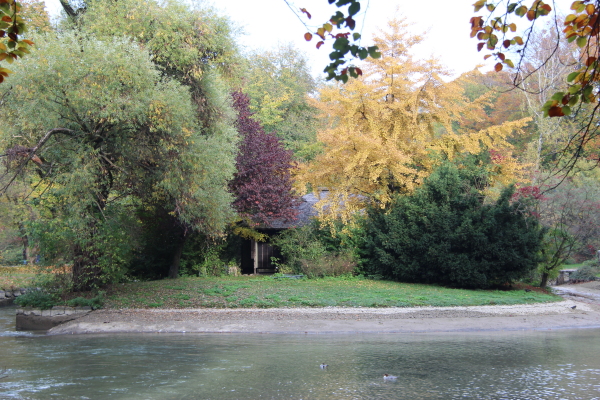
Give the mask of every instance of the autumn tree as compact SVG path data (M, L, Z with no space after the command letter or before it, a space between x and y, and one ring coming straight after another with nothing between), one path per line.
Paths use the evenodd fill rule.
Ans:
M243 90L250 99L250 108L254 114L254 118L260 122L266 132L275 132L282 140L287 149L292 150L296 159L306 161L312 159L319 152L320 148L316 140L316 133L318 125L317 115L318 111L308 96L315 95L317 86L315 79L311 75L306 56L289 44L279 46L273 50L256 52L248 57L248 67L245 74L246 83Z
M530 46L534 45L536 32L547 16L552 16L551 22L542 28L552 27L556 41L541 64L551 63L553 57L560 53L561 42L559 38L563 35L569 43L575 43L578 49L574 53L576 60L569 66L570 72L566 77L567 84L564 90L549 91L542 107L545 117L556 117L571 116L575 119L577 126L576 134L571 137L562 149L562 163L556 173L568 173L572 171L579 159L584 157L588 146L593 145L598 134L597 114L600 107L596 89L600 77L597 60L600 56L599 26L600 2L596 0L576 0L571 3L571 13L565 16L559 16L550 4L540 0L509 2L495 2L484 0L479 0L474 3L475 12L484 11L485 15L477 15L471 18L471 37L478 39L477 50L487 52L484 58L492 58L496 61L495 68L498 72L505 67L516 69L514 85L521 88L536 71L528 68L527 54ZM527 20L524 25L519 18L523 17Z
M250 110L248 97L240 92L235 92L233 96L234 106L238 113L236 125L241 137L239 152L236 159L236 172L233 179L230 183L230 188L235 197L233 206L244 220L252 226L270 226L277 221L291 221L295 219L296 212L294 208L295 198L292 189L291 171L294 167L291 156L291 152L284 149L281 142L274 133L265 133L260 123L254 119Z
M329 188L327 199L320 202L322 212L333 218L339 216L347 220L349 214L371 202L385 208L394 194L412 192L432 170L439 159L452 159L459 153L478 153L483 149L496 151L497 178L507 182L516 178L519 168L510 154L510 145L505 138L525 124L523 120L488 127L479 131L455 132L454 124L464 118L477 118L476 110L488 104L485 96L472 101L465 97L462 87L455 82L446 83L443 78L448 74L436 60L415 60L409 50L421 42L421 38L411 34L405 20L391 20L388 30L375 37L375 42L382 53L381 59L368 59L362 69L363 77L350 81L342 86L331 86L321 89L319 107L329 122L328 129L319 132L319 140L324 143L325 151L311 163L302 166L298 177L300 184L311 184L313 189Z

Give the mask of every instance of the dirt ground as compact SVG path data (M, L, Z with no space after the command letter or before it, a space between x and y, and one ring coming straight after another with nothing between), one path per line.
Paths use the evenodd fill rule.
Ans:
M566 299L560 302L544 304L501 306L394 308L339 308L335 307L317 308L235 309L177 309L171 310L149 309L98 310L76 320L68 322L51 329L48 334L123 333L281 333L306 334L457 332L524 330L548 330L578 328L600 328L600 282L590 282L584 284L560 286L558 291Z

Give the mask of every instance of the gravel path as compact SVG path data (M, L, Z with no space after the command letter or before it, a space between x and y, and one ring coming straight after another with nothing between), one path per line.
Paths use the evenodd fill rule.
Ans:
M240 309L149 309L98 310L76 320L58 326L50 330L48 334L115 333L182 333L289 333L304 334L457 332L517 330L545 330L575 328L600 328L600 282L582 285L569 285L567 299L560 302L544 304L501 306L444 307L400 308L340 308L334 307L314 308Z

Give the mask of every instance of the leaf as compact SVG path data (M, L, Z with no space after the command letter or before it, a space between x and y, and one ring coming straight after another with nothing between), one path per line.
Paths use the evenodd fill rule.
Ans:
M350 17L349 17L345 19L346 25L350 30L354 30L355 29L355 25L356 23L354 19Z
M361 38L361 37L360 33L356 32L354 33L353 34L353 40L356 41Z
M355 1L349 6L348 11L349 16L352 16L356 14L360 11L360 3L357 1Z
M513 63L512 60L508 59L507 59L503 61L505 62L504 63L511 68L515 68Z
M578 71L576 71L569 74L568 74L567 78L567 82L573 82L577 76L581 73Z
M308 32L304 34L304 37L306 41L311 41L313 36L310 32Z
M474 8L474 11L477 12L482 8L485 6L485 0L478 0L473 4Z
M320 41L316 44L316 48L319 49L324 43L324 41Z
M528 21L534 21L532 20L536 19L536 15L535 11L531 10L530 10L526 13Z
M357 67L355 69L357 74L360 76L362 76L363 73L361 69Z
M305 8L301 8L300 11L306 14L309 20L310 18L311 20L311 15Z
M568 106L566 105L562 107L563 116L564 115L569 115L571 112L571 108Z
M587 43L587 38L583 36L579 37L578 37L576 41L577 46L581 48L585 47Z
M565 94L564 92L557 92L550 98L553 100L558 102L562 101L563 98Z
M477 51L481 51L485 44L484 42L481 42L477 44Z
M595 8L596 7L592 4L588 4L585 6L585 10L588 15L590 15L594 14Z
M577 104L578 103L580 99L578 95L574 94L570 99L568 104L569 106L573 106Z
M516 8L518 5L518 3L512 3L507 6L507 11L508 13L512 13Z
M564 25L565 24L566 25L576 19L577 16L574 14L570 14L565 17Z
M588 66L588 67L592 65L597 59L596 57L588 57L586 61L586 66Z
M515 11L515 14L520 17L522 17L528 12L528 8L525 6L520 6L522 7L518 7Z
M548 111L548 116L551 117L560 117L564 116L564 114L561 107L557 106L552 106Z
M507 48L511 45L511 41L509 40L504 40L503 45L506 49Z
M496 72L500 72L503 68L503 66L499 61L495 66L494 68Z
M11 23L13 21L11 17L6 15L2 17L1 20L5 22Z
M331 33L333 28L332 24L326 23L323 25L323 29L328 32Z
M523 45L524 43L523 39L519 36L516 36L512 39L519 45Z
M486 60L492 56L491 54L486 54L488 55L485 55L483 59Z

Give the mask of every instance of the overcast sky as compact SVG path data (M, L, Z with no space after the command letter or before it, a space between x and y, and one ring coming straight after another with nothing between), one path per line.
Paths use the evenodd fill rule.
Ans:
M445 65L456 73L466 72L483 63L483 55L476 51L477 41L469 38L469 20L473 14L473 0L430 0L426 1L404 0L361 0L362 8L355 31L362 32L363 46L370 45L373 34L379 28L385 26L387 20L398 12L414 24L415 32L426 32L427 39L415 52L422 57L437 56ZM311 61L313 73L320 73L329 60L328 55L329 49L324 46L319 50L315 49L316 39L308 43L302 38L307 29L283 0L188 0L200 4L205 3L213 6L227 15L238 25L242 27L245 34L241 38L243 49L271 49L279 43L292 43L307 54ZM305 8L313 15L311 20L303 19L315 29L337 10L334 6L330 6L326 0L289 0L292 6L300 15L299 8ZM45 0L50 12L60 9L59 0Z

